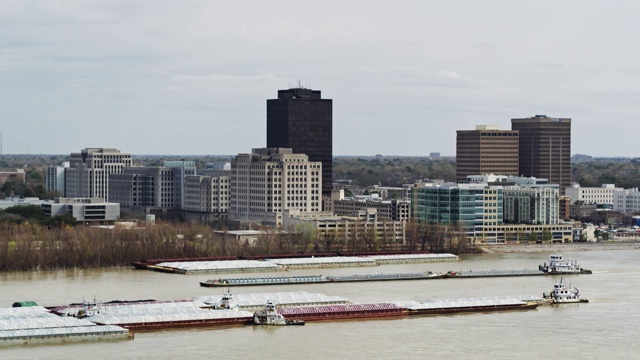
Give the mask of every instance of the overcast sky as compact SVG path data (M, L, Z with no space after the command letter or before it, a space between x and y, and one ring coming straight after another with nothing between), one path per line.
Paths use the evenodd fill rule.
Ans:
M0 129L4 154L39 153L66 154L87 147L115 147L132 154L235 154L266 146L266 99L277 97L277 90L301 85L322 91L323 98L333 99L334 155L428 155L431 151L455 156L456 130L472 129L478 124L493 124L509 130L511 118L529 117L537 114L572 118L572 152L600 156L639 156L640 112L640 2L630 1L310 1L87 1L56 1L0 0Z

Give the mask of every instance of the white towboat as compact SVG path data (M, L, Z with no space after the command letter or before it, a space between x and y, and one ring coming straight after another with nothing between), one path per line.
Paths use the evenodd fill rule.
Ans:
M220 310L237 310L238 308L237 304L234 302L233 297L229 289L228 288L226 292L225 293L224 292L220 301L213 305L213 309Z
M279 314L275 306L272 301L267 301L265 309L258 311L254 313L254 324L259 325L272 325L276 326L297 325L305 325L304 321L300 320L286 320L283 315Z
M94 297L93 303L88 300L84 299L83 302L83 307L76 312L75 317L80 318L84 318L100 314L101 310L101 307L99 301L98 303Z
M551 254L550 257L550 261L548 265L545 262L543 265L539 265L539 270L549 274L572 274L577 273L590 274L592 271L581 268L578 264L576 260L565 260L562 255L558 254Z
M580 297L580 293L578 289L570 285L572 284L567 285L562 278L554 284L553 290L549 293L543 293L543 298L550 300L553 304L566 303L586 303L589 301L587 299L583 299Z

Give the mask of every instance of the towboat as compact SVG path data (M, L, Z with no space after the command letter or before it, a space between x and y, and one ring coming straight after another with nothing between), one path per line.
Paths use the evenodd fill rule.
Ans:
M278 313L275 304L269 300L266 305L265 309L258 311L254 313L254 324L259 325L271 325L275 326L298 325L303 325L306 323L302 320L289 320L285 319L283 315Z
M539 265L539 270L546 273L551 274L575 274L579 273L586 274L591 274L592 271L581 268L578 264L576 260L565 260L562 255L558 254L551 254L550 257L550 261L548 265L545 262L543 265Z
M69 314L70 316L74 316L78 318L84 318L100 314L101 310L100 303L94 298L93 302L88 300L84 299L82 308L78 310L75 314Z
M220 301L212 305L212 308L218 310L237 310L238 308L237 304L234 302L233 297L229 288L225 293L224 292Z
M550 293L543 293L543 298L549 300L552 304L569 303L586 303L589 301L586 299L582 299L579 290L576 288L571 286L571 284L567 285L562 278L558 281L556 281L552 290Z

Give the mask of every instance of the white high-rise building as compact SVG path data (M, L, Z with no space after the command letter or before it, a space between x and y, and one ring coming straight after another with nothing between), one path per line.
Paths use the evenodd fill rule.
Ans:
M252 150L252 154L238 154L231 165L231 194L229 214L229 219L233 221L248 222L256 222L275 225L283 225L283 210L294 210L308 213L321 212L322 208L322 162L310 162L306 154L294 154L290 148L261 148Z
M65 182L66 192L65 196L69 198L97 198L108 199L109 187L109 174L121 174L123 167L132 167L132 159L131 154L123 153L116 149L112 148L85 148L79 153L71 153L70 160L70 166L66 171L66 177Z
M69 168L70 164L69 162L64 162L59 166L54 165L46 167L45 180L45 190L49 192L56 191L58 192L58 196L63 197L65 196L65 171Z

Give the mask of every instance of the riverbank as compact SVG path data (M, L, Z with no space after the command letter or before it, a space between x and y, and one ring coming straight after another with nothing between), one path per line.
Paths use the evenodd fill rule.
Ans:
M487 253L513 253L536 252L557 252L559 253L569 251L589 251L612 250L640 250L640 241L609 241L605 242L568 243L546 244L491 244L475 245L480 252Z

